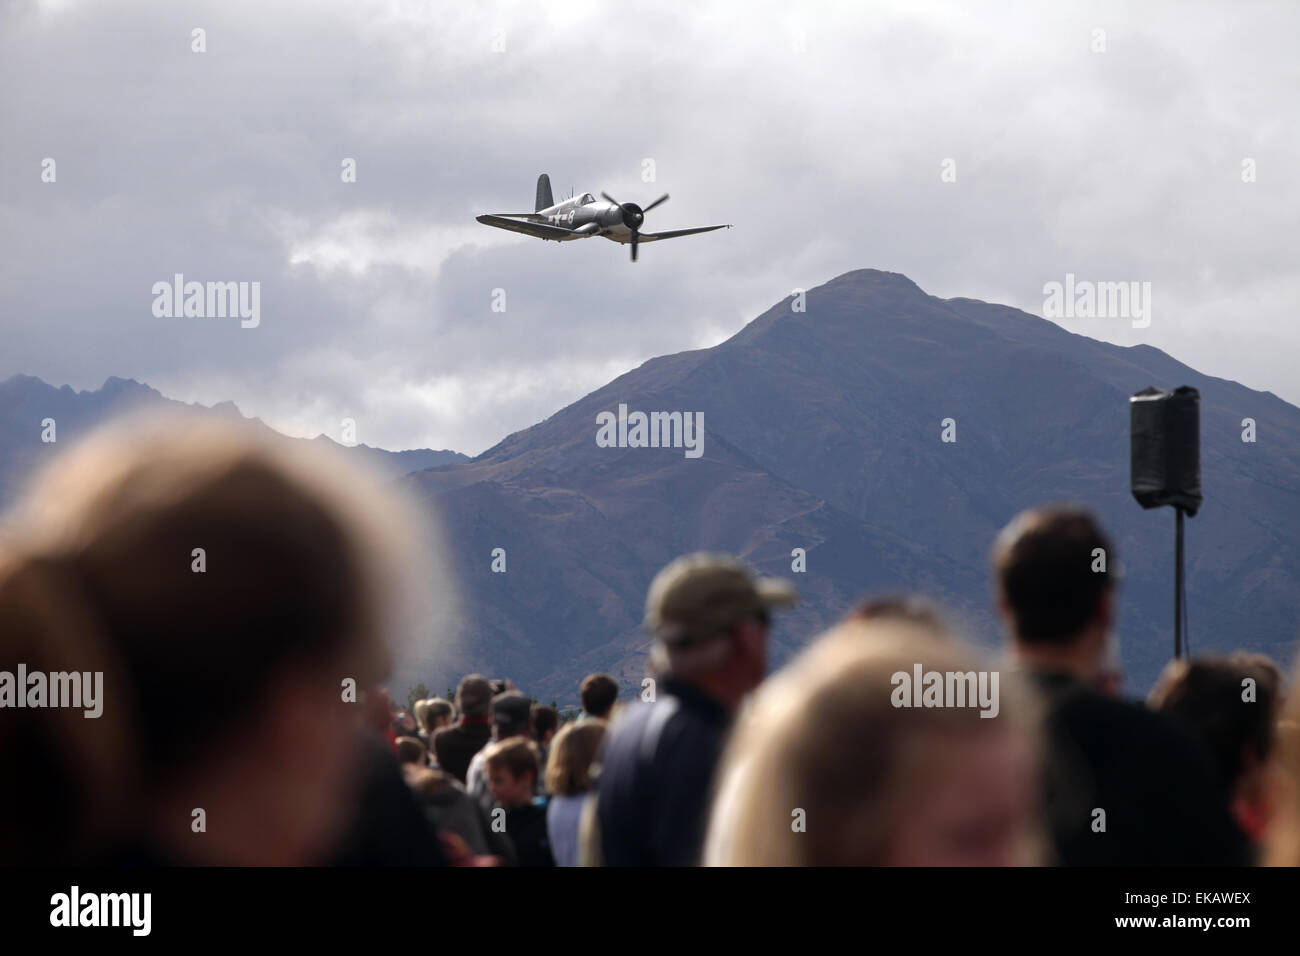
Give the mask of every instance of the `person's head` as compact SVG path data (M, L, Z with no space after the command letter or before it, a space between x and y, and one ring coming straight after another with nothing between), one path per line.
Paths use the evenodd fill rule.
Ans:
M491 717L494 739L501 740L516 736L532 737L531 702L527 696L517 691L504 691L491 699Z
M430 734L452 724L455 716L455 709L451 702L443 698L432 698L425 701L427 729Z
M847 616L846 620L855 621L876 621L884 619L915 622L939 630L945 627L943 616L937 608L925 599L911 595L896 595L883 597L869 598L859 603Z
M558 711L548 705L532 704L531 711L532 733L540 747L545 748L549 746L559 728L560 718Z
M456 693L456 708L464 719L480 719L488 717L493 695L491 683L480 674L471 674L462 679Z
M179 861L236 864L296 864L320 860L349 819L357 761L358 690L374 685L388 667L389 581L401 573L390 552L406 519L391 515L383 495L345 460L225 421L164 420L111 425L50 465L7 524L0 569L0 667L103 673L102 717L65 724L73 710L9 711L0 740L0 761L24 786L0 788L0 817L25 823L3 829L0 857L21 857L35 846L45 861L76 857L92 848L82 821L99 828L103 851L132 842ZM191 808L205 807L212 825L200 838L191 829Z
M426 798L436 798L457 787L455 779L441 770L412 764L406 764L402 768L404 779L414 792Z
M602 719L608 718L618 697L619 686L616 680L607 674L599 673L588 675L580 684L580 698L583 711L590 716Z
M516 809L527 805L532 801L540 766L536 744L522 735L504 739L489 745L484 757L489 792L496 803L507 810Z
M771 609L795 603L797 593L787 581L756 578L746 566L725 554L694 553L675 559L655 576L647 595L645 625L654 640L651 655L652 669L660 676L675 678L700 687L732 710L762 681L766 671L768 635Z
M1243 830L1253 837L1260 837L1272 813L1275 779L1276 726L1280 707L1281 675L1275 664L1264 655L1239 653L1228 656L1205 655L1189 660L1170 661L1149 696L1149 706L1180 721L1206 747L1214 760L1234 815Z
M400 766L412 765L422 767L427 764L427 753L424 743L417 737L403 736L397 738L397 758Z
M413 714L418 730L423 733L427 734L430 729L428 721L428 709L430 701L427 699L419 699L414 702L412 709Z
M417 732L418 728L418 724L413 715L408 710L402 709L395 713L393 717L392 728L395 734L399 736L411 735Z
M713 865L1002 865L1034 862L1041 846L1037 815L1038 748L1032 701L1010 674L996 674L959 640L914 620L848 620L818 641L761 687L739 720L720 770L705 859Z
M1091 514L1082 508L1063 506L1026 510L1011 521L997 538L992 553L998 608L1007 626L1014 653L1023 660L1068 670L1084 681L1095 681L1107 655L1107 634L1113 623L1117 556L1110 542Z
M602 719L568 723L555 737L547 762L546 775L546 791L553 796L573 796L587 792L591 787L591 769L606 731L606 724Z

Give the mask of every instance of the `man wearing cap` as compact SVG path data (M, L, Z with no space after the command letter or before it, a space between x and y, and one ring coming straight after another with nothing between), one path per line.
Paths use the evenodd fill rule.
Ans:
M525 695L517 691L506 691L493 696L491 706L492 744L515 736L532 737L531 700ZM487 811L492 810L493 800L488 788L487 771L485 757L488 747L484 746L472 759L467 770L466 788L470 795L479 800Z
M795 603L796 593L788 582L756 578L745 565L726 555L698 553L675 559L656 576L648 592L645 624L652 637L651 670L656 679L654 700L634 705L615 723L607 740L598 785L597 809L600 846L604 864L614 866L694 865L699 862L714 774L734 714L744 699L764 679L770 609Z
M456 692L456 705L461 715L458 724L438 730L433 737L433 748L440 768L464 785L468 766L473 756L487 744L491 736L488 712L492 697L491 683L481 675L471 674L462 680Z

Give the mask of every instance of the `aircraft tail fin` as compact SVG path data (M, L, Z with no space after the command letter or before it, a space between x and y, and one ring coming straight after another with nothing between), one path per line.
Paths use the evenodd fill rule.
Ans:
M537 182L536 197L536 211L540 211L554 205L551 186L548 174L543 173L539 177Z

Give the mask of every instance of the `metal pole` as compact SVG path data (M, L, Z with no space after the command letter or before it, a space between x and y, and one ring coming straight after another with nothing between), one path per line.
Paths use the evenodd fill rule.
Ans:
M1175 659L1182 658L1182 602L1184 567L1184 516L1182 507L1175 506L1176 516L1175 579Z

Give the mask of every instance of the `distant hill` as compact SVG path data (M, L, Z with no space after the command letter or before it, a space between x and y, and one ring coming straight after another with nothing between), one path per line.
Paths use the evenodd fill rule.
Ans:
M404 659L391 684L400 699L419 681L440 694L469 670L512 679L536 698L572 703L582 675L601 669L639 687L647 644L641 628L645 591L655 572L676 555L699 549L727 551L798 584L803 604L777 619L772 662L779 664L864 596L905 590L933 597L972 636L990 646L999 639L991 608L987 553L998 529L1024 507L1058 501L1081 502L1098 512L1115 541L1123 567L1119 628L1130 692L1145 692L1171 654L1173 513L1141 510L1128 492L1129 395L1147 386L1194 385L1202 394L1203 511L1187 523L1188 609L1192 650L1253 648L1290 662L1300 620L1300 410L1272 395L1200 373L1150 346L1122 348L1068 332L1048 321L1002 305L929 296L904 275L859 269L809 291L803 313L784 299L717 347L655 358L471 460L451 451L355 449L385 468L435 512L459 578L460 631L427 634L428 650ZM60 444L129 408L177 404L138 382L111 378L96 392L77 392L18 375L0 384L0 504L10 498L22 476L54 450L38 441L41 418L56 417ZM704 413L703 455L689 458L682 448L601 447L596 417L623 404L631 411ZM791 551L806 549L807 571L791 573ZM1242 419L1255 419L1258 441L1241 442ZM941 421L955 419L957 442L941 442ZM495 548L505 549L506 573L490 570ZM225 402L215 412L239 414Z
M1186 524L1190 642L1194 649L1252 647L1289 661L1300 617L1300 410L1265 392L1201 374L1151 347L1119 347L1067 332L1051 322L1011 308L964 298L935 299L903 275L860 269L808 291L804 313L781 301L717 347L655 358L526 430L511 435L471 462L405 477L437 511L461 563L465 618L457 668L510 677L535 696L572 701L581 675L599 669L639 682L647 644L640 628L645 590L655 571L677 554L702 548L738 553L767 573L791 577L805 596L800 608L782 619L773 640L778 663L866 595L903 589L933 596L978 640L995 642L986 555L997 531L1022 507L1069 499L1096 509L1115 540L1124 568L1119 627L1130 690L1145 691L1171 654L1173 514L1168 508L1145 513L1128 493L1129 395L1147 386L1194 385L1202 394L1204 510ZM607 448L596 444L597 415L623 404L632 410L704 412L706 439L698 460L671 448ZM457 674L425 672L413 659L394 682L423 680L441 693ZM807 549L807 573L791 574L793 548ZM1258 442L1241 442L1241 420L1257 421ZM506 549L507 573L491 572L491 551ZM940 442L944 418L956 419L957 442Z
M102 423L122 414L158 409L176 409L244 418L234 404L227 401L211 407L183 403L167 398L153 388L133 380L109 377L98 391L76 391L66 385L58 388L32 376L16 375L0 382L0 510L13 501L34 468ZM381 473L395 478L408 472L470 460L463 454L445 450L418 449L394 452L359 444L348 449ZM51 444L41 442L42 420L54 418L57 441ZM327 437L320 436L310 441L337 444Z

